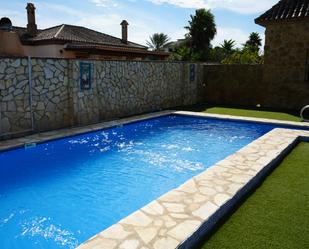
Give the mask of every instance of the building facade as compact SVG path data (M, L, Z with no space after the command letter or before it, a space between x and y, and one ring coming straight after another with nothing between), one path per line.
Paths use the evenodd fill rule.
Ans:
M256 23L266 28L265 35L265 45L264 80L266 88L266 90L272 98L268 100L268 105L279 105L285 108L292 109L299 109L304 105L309 104L309 0L282 0L255 20ZM301 100L296 105L295 101L295 97Z
M147 47L128 40L128 22L124 20L120 23L122 38L115 37L83 27L64 24L45 29L38 29L36 24L35 7L32 3L28 3L26 9L28 22L27 27L19 27L13 26L11 20L5 17L0 20L0 56L26 56L46 58L72 58L122 60L165 60L169 54L164 52L149 51Z

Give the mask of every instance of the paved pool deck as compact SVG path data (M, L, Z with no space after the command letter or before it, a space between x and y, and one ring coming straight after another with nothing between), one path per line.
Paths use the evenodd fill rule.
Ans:
M91 238L78 247L78 249L163 249L189 248L207 233L213 229L214 225L238 203L246 194L257 186L264 178L299 141L309 141L309 131L277 128L254 141L237 152L214 165L177 188L170 191L139 210L121 220L117 223ZM25 137L0 142L0 150L4 150L84 133L133 122L170 114L176 114L224 119L239 120L267 123L292 125L309 128L309 124L265 119L249 118L191 112L173 111L155 113L87 126L86 127L65 129L37 134Z

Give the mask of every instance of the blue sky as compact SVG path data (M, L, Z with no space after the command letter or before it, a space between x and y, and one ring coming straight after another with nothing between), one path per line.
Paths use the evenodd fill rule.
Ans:
M36 7L37 23L39 28L45 28L64 23L83 26L116 36L120 38L120 22L125 18L129 23L129 40L144 44L151 34L158 32L163 32L167 34L174 40L182 38L186 32L184 28L188 23L191 14L194 14L196 8L204 8L211 9L216 18L217 30L217 35L212 45L218 45L225 39L232 39L236 40L239 46L245 42L251 31L259 32L264 39L264 29L254 23L254 19L277 2L277 0L79 0L32 0ZM26 26L26 12L25 8L26 4L30 0L0 0L1 6L0 13L0 17L5 16L9 17L15 26Z

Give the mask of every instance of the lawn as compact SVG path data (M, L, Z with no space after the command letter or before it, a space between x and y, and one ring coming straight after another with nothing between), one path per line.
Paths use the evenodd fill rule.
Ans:
M261 118L274 119L290 121L300 121L299 113L293 112L281 111L277 111L258 108L235 108L229 107L213 106L205 104L199 104L201 105L190 106L192 107L180 108L190 111L195 111L208 113L219 114L224 114L238 116L252 117Z
M309 248L309 143L300 143L283 161L267 179L263 183L230 217L205 243L202 249L297 249Z

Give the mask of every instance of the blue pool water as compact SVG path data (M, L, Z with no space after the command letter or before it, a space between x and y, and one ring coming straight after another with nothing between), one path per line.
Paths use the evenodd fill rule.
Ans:
M27 149L22 148L0 153L0 249L18 249L22 248L33 249L73 248L87 239L106 228L170 190L178 186L220 160L235 152L275 127L271 125L179 116L172 115L146 121L129 124L122 127L112 128L37 145L36 147Z

